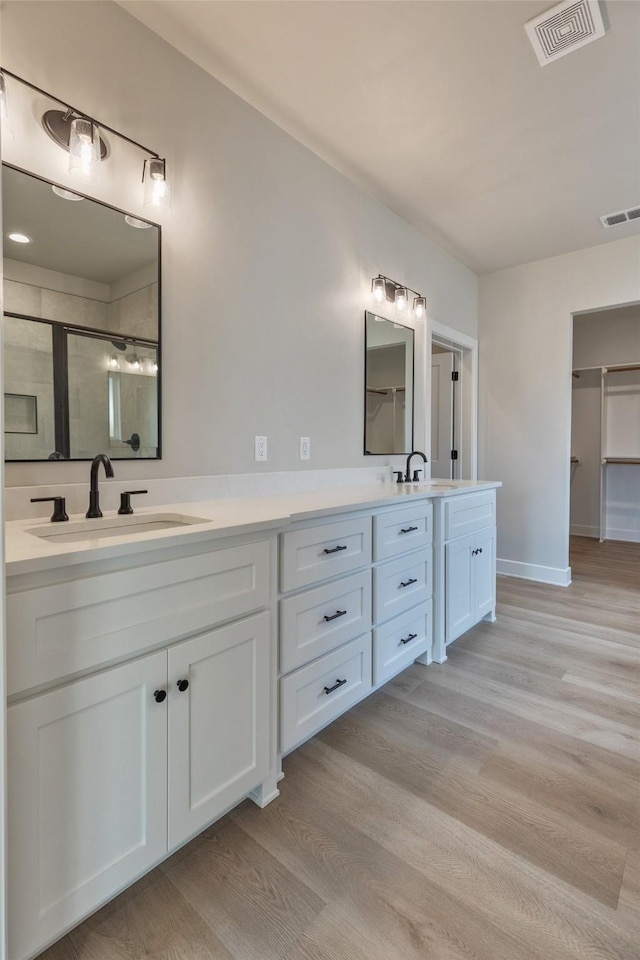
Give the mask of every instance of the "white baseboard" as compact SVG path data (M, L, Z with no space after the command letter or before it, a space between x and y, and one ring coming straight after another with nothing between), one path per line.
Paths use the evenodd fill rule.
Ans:
M592 525L571 524L570 529L570 535L599 539L599 527Z
M640 531L636 530L629 530L617 528L607 528L606 533L606 539L627 542L640 543Z
M497 574L506 576L535 581L565 587L571 585L571 568L557 568L520 562L501 559L497 559L496 564Z

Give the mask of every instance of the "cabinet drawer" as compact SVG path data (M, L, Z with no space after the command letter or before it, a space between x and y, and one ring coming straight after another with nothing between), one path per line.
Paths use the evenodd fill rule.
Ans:
M396 618L383 626L373 630L373 674L374 686L384 682L412 663L417 657L432 649L432 600L429 601Z
M373 570L373 597L374 623L381 623L429 599L432 593L432 549L428 548L417 553L381 565Z
M240 617L266 606L269 599L269 544L265 541L71 581L7 594L7 626L8 692L12 694L197 632L221 622Z
M431 502L420 502L414 506L374 516L373 538L374 552L374 561L387 559L417 548L429 546L433 538L433 508Z
M371 689L371 634L367 633L331 653L283 678L280 682L280 750L286 752L330 722L361 698Z
M280 671L285 673L330 651L371 627L371 585L370 570L359 573L291 597L280 600Z
M285 533L281 537L280 582L282 593L352 571L371 563L371 520L369 516L356 519L343 520L328 524L323 524Z
M445 500L444 507L444 518L445 540L451 540L480 530L489 527L496 526L496 502L495 489L481 492L456 496Z

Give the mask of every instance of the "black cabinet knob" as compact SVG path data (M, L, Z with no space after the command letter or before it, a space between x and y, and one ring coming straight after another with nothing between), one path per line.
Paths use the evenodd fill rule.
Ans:
M178 681L177 682L177 686L180 692L183 692L187 690L189 686L189 681L186 679L182 679Z
M161 703L166 699L167 695L166 690L155 690L153 695L156 702Z

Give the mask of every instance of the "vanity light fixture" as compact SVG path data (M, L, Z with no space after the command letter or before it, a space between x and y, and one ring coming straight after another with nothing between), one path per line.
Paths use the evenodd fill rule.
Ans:
M404 316L409 315L417 324L426 318L426 298L419 293L389 278L380 274L372 280L372 296L375 302L380 303L386 302L395 306L396 311ZM412 310L410 306L410 294L414 294ZM376 319L384 320L378 317Z
M13 133L10 115L9 113L7 91L4 73L0 72L0 119L2 140L6 142L14 141Z
M0 108L3 120L6 112L6 78L15 81L58 104L64 109L49 109L42 115L42 127L53 142L69 153L69 171L71 175L87 180L94 179L103 161L109 157L109 146L102 134L108 133L133 146L146 155L143 166L144 204L150 203L154 208L169 208L169 189L166 162L159 154L109 126L100 122L50 93L9 71L0 69ZM147 174L151 182L149 189L146 184ZM3 124L3 136L7 136Z
M111 357L108 363L109 368L115 370L119 370L120 368L119 360L115 352Z
M146 229L151 228L152 224L148 222L134 217L130 215L125 215L124 218L126 223L132 227L139 229Z
M404 287L398 287L395 292L395 305L397 312L404 313L407 308L408 300L408 290Z
M25 234L18 232L8 233L8 239L16 243L23 244L28 244L32 242L30 237Z
M144 201L144 206L161 207L166 209L170 208L170 191L166 173L166 160L158 157L153 157L145 160L143 169Z

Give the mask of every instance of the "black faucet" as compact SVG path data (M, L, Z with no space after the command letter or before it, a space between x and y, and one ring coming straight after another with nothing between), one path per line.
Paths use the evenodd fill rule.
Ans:
M428 462L425 454L419 450L415 450L410 453L407 458L405 476L403 481L407 483L412 481L416 482L419 478L418 476L419 470L414 471L413 478L411 477L410 466L412 458L416 455L421 456L424 463ZM402 483L402 480L397 481Z
M112 464L108 456L103 453L99 453L94 458L91 465L90 482L90 493L89 508L86 514L86 518L99 518L103 516L99 504L98 477L98 471L101 464L103 464L107 478L114 478L114 473Z

